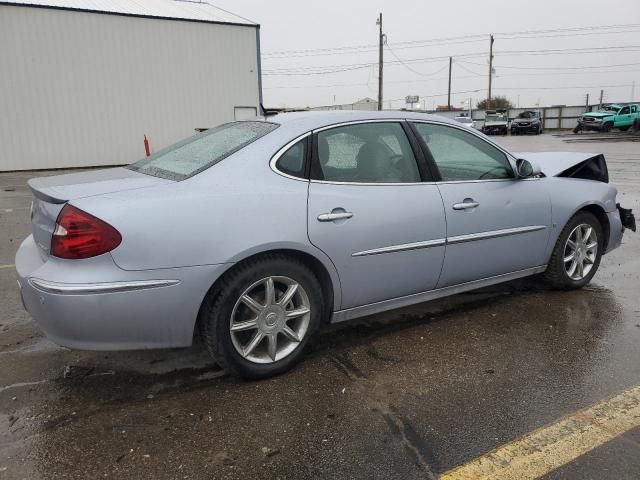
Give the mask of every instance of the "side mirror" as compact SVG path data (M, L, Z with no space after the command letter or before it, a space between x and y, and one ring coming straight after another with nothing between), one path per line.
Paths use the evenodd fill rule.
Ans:
M518 177L523 179L538 176L541 172L539 166L525 159L517 159L516 164L517 173Z

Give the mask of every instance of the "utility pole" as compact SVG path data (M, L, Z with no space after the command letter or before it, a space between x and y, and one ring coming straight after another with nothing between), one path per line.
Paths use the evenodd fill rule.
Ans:
M378 99L378 110L382 110L383 104L383 47L384 39L382 19L382 13L380 13L377 21L377 25L379 25L379 66Z
M589 93L586 94L585 113L586 112L590 111L589 110Z
M448 108L448 111L451 111L451 89L452 69L452 57L450 57L449 60L449 66L448 87L448 100L447 104Z
M636 80L632 81L631 89L631 93L630 102L634 102L635 98L635 81Z
M600 93L599 105L598 109L601 110L603 101L604 91L605 90L601 90Z
M489 66L489 70L488 91L487 104L487 108L491 109L492 87L492 75L493 69L492 65L493 59L493 49L494 39L493 35L490 35L490 45Z

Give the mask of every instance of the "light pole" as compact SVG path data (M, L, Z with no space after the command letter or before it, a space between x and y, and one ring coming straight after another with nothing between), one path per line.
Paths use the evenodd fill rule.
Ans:
M383 94L383 50L384 36L382 28L382 13L380 13L376 23L376 25L379 25L379 64L378 99L378 110L382 110Z

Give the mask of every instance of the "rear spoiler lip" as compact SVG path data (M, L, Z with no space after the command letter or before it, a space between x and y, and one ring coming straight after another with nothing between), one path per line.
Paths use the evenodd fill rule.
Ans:
M36 188L32 183L33 179L29 179L27 183L33 195L38 198L49 203L58 204L63 204L69 200L56 197L50 195L44 191Z

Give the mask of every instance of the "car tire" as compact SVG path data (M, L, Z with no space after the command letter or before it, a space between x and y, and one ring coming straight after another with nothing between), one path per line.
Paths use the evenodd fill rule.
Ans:
M320 323L325 309L321 284L310 269L300 261L281 254L268 254L238 265L218 282L207 295L199 316L200 333L207 349L220 366L234 376L251 379L262 379L283 373L291 369L301 358L307 342ZM306 308L310 311L306 314L288 318L294 310L302 311ZM290 302L284 299L285 293L295 284ZM270 298L269 302L268 279L272 279ZM253 302L245 303L247 295ZM277 347L272 348L272 337ZM247 327L252 321L256 325ZM237 328L232 331L232 324Z
M613 123L611 122L607 122L603 124L602 131L606 133L607 132L609 132L612 128L613 127Z
M584 211L577 213L565 226L557 240L546 270L543 275L545 280L552 288L564 290L578 289L589 283L597 271L600 263L604 247L603 229L598 219L591 213ZM576 237L578 229L580 229L582 239ZM589 232L588 238L584 239L586 232ZM573 267L574 258L576 264L574 271ZM575 248L570 244L570 240L574 243Z
M620 131L625 132L629 130L630 126L624 126L619 128Z

